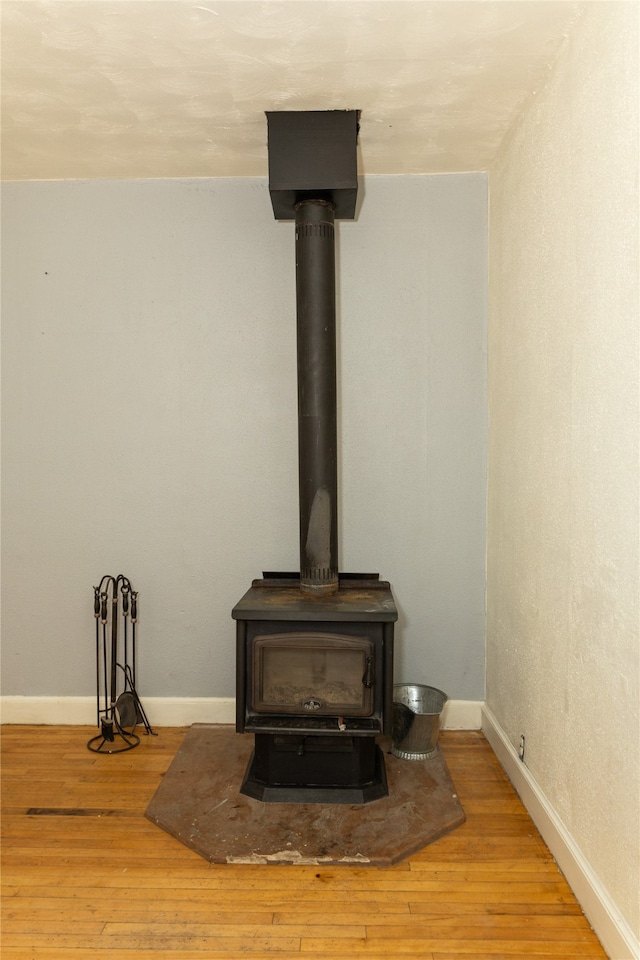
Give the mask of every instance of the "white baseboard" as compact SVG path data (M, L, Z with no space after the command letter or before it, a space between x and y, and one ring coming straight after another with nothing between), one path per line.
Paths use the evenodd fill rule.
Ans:
M0 698L0 722L5 724L66 725L84 725L96 723L96 697L35 697L5 696ZM142 697L142 703L151 726L186 726L197 723L235 724L235 698L192 698ZM443 711L441 724L442 729L451 730L481 729L482 719L482 701L451 700L447 702Z
M33 697L5 696L0 698L0 723L5 724L65 725L91 725L97 722L96 697ZM141 697L142 704L151 726L189 726L194 723L235 724L235 698L197 698Z
M482 730L506 773L572 889L591 925L611 960L640 960L640 942L622 916L546 796L529 770L520 760L515 749L489 707L485 704L482 711L483 715Z
M441 730L480 730L482 725L482 713L483 701L449 700L445 705L441 718Z

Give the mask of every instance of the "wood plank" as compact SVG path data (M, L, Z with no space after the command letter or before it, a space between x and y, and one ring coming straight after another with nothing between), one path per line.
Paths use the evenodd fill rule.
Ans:
M326 918L325 922L345 925L363 922L366 928L366 935L381 938L394 938L398 930L403 931L397 934L398 939L417 935L416 931L434 931L434 936L444 929L450 933L468 927L496 930L510 929L511 933L520 931L522 924L522 914L530 910L531 905L515 904L515 910L510 911L508 903L491 913L481 905L452 902L447 904L435 905L428 911L401 916L388 910L387 905L380 904L377 911L366 913L345 904L343 912L332 907L325 910L302 908L292 905L291 910L277 911L273 914L274 926L292 923L318 924L319 917ZM581 913L575 910L566 911L557 905L553 905L557 908L550 912L542 911L528 915L531 929L545 935L545 931L579 931L583 930ZM538 938L537 934L527 931L522 940ZM382 928L376 933L376 927Z
M174 937L192 937L203 941L229 937L244 939L248 942L254 942L257 937L281 941L285 938L297 940L303 936L342 939L365 938L365 927L362 923L354 925L328 924L306 926L302 924L289 923L278 925L252 925L241 922L237 923L232 927L215 923L201 922L188 923L180 921L169 924L152 922L143 924L117 921L104 924L103 936L112 938L127 937L134 941L146 936L167 940Z
M91 899L73 903L73 917L74 933L77 924L84 921L88 922L98 914L100 918L100 928L97 932L101 932L107 923L124 921L140 925L154 923L172 924L176 922L198 923L204 920L224 925L235 925L272 926L274 913L270 911L260 911L239 906L233 911L217 909L215 904L203 903L187 906L180 901L163 905L163 909L158 909L156 902L137 902L136 906L123 902L104 902L99 904ZM69 905L68 901L51 898L51 902L45 899L41 900L14 898L12 904L3 904L2 917L4 923L12 922L11 929L16 933L18 921L29 920L43 924L58 921L64 916ZM353 923L362 922L362 917Z
M181 863L160 860L113 868L99 878L103 890L140 888L167 890L196 886L214 893L221 899L236 899L239 891L253 892L257 890L282 896L287 895L295 898L322 895L322 888L311 881L305 887L303 879L279 877L279 867L266 867L266 876L242 877L225 872L203 871ZM568 895L569 891L561 877L556 885L546 882L498 882L454 879L449 881L415 878L411 875L398 874L390 879L374 876L372 871L372 879L349 876L334 879L328 888L334 898L339 891L344 896L372 893L391 896L400 895L407 901L437 896L481 899L487 897L489 902L512 895L522 897ZM4 874L13 885L26 883L56 883L58 879L66 886L84 887L83 878L74 873L75 859L60 866L37 863L26 866L15 865ZM90 858L84 865L80 860L79 867L90 874L96 862ZM167 875L161 875L166 867Z
M24 919L15 919L11 921L11 933L15 935L26 934L33 937L64 935L69 933L71 923L67 920L61 920L59 914L56 920L44 920L34 918ZM75 937L85 940L92 936L99 936L103 934L105 926L101 919L94 922L74 919L72 924Z
M43 950L43 956L51 956L44 951L54 947L65 948L67 960L76 960L75 950L91 948L104 951L105 958L117 950L128 951L128 960L142 951L148 951L148 956L156 958L160 947L179 952L179 960L183 959L185 950L199 951L208 950L216 958L225 953L236 960L239 955L253 957L254 953L269 953L272 960L274 952L278 951L286 955L300 953L300 941L296 938L272 938L261 936L248 939L243 936L214 939L186 935L152 936L146 933L140 937L120 936L86 936L77 938L73 935L8 934L3 936L3 960L5 956L4 950L8 947L37 948ZM174 951L173 960L178 960Z
M603 957L602 947L597 943L589 944L567 940L550 943L538 943L534 941L510 940L488 940L458 938L447 941L447 949L456 957L476 957L482 952L493 954L494 958L502 957L517 958L537 958L541 953L556 960L568 960L575 957ZM355 957L366 955L368 960L370 951L391 957L419 957L432 956L435 950L442 952L443 941L429 937L406 939L394 942L391 954L388 940L367 937L359 940L302 939L300 947L302 956L306 959L308 953L316 953L324 958L335 957Z
M227 949L225 944L216 944L215 948L193 948L183 947L177 952L173 949L164 949L162 945L155 945L148 947L139 945L136 949L136 957L140 956L148 960L237 960L241 957L247 956L254 960L272 960L279 955L289 960L294 956L299 956L299 952L277 951L270 949L266 952L252 949ZM87 949L80 947L68 947L58 948L48 945L44 947L32 946L15 946L4 948L2 955L3 960L69 960L70 956L74 960L132 960L131 947L116 948L112 946L107 948L91 947ZM384 956L367 957L367 960L389 960L389 953ZM419 960L430 960L430 956Z
M467 917L455 917L439 918L413 914L400 925L396 921L384 924L366 923L366 935L368 939L398 941L424 936L430 939L509 940L516 938L523 943L541 940L548 943L552 941L572 939L585 942L591 939L588 931L584 930L580 917L570 916L533 916L523 928L522 918L503 914L477 915L471 919Z
M125 896L115 899L106 899L99 903L100 918L105 922L125 919L130 922L141 922L149 920L166 923L181 919L190 922L206 919L218 923L273 924L289 922L294 915L297 923L311 923L320 915L330 922L358 924L366 923L366 918L394 918L397 923L410 915L409 905L404 903L359 902L356 909L353 904L333 900L315 904L280 901L249 908L240 902L232 909L210 900L188 901L178 899L128 900ZM42 896L38 897L5 897L2 907L3 917L8 920L36 916L45 920L55 920L65 915L70 906L67 898ZM90 919L95 917L98 907L95 897L74 900L72 907L75 919Z
M478 952L473 954L473 960L504 960L505 957L516 957L520 960L526 960L531 954L518 954L498 952L494 950L490 952L486 952L487 948L486 946ZM440 948L433 951L429 956L431 960L457 960L461 956L457 949L448 950ZM535 960L558 960L558 953L541 953L535 952ZM571 956L594 956L591 954L581 954Z

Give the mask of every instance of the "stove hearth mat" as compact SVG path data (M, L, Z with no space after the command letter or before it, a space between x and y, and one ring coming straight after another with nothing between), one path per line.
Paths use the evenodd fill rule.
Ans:
M232 726L199 724L192 725L146 811L147 818L210 862L248 864L332 864L386 866L399 862L464 823L465 816L442 754L426 762L404 761L389 754L390 742L378 741L385 755L389 795L367 805L291 803L266 804L238 792L255 742L252 735L238 735Z

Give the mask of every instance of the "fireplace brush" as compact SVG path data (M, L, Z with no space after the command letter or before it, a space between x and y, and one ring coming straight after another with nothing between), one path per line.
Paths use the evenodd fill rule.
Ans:
M117 753L132 749L139 744L141 738L134 732L138 724L143 724L146 734L155 735L149 723L136 690L136 629L138 617L138 595L127 578L120 574L116 577L105 575L94 589L94 614L96 625L96 674L97 724L101 732L86 744L92 752ZM122 624L122 658L119 649L119 628Z

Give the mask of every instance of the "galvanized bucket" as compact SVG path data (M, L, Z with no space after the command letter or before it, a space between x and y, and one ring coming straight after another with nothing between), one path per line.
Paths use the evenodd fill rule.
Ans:
M393 686L392 754L403 759L412 760L421 760L430 759L437 755L441 713L448 698L446 694L434 687L418 684L397 684Z

